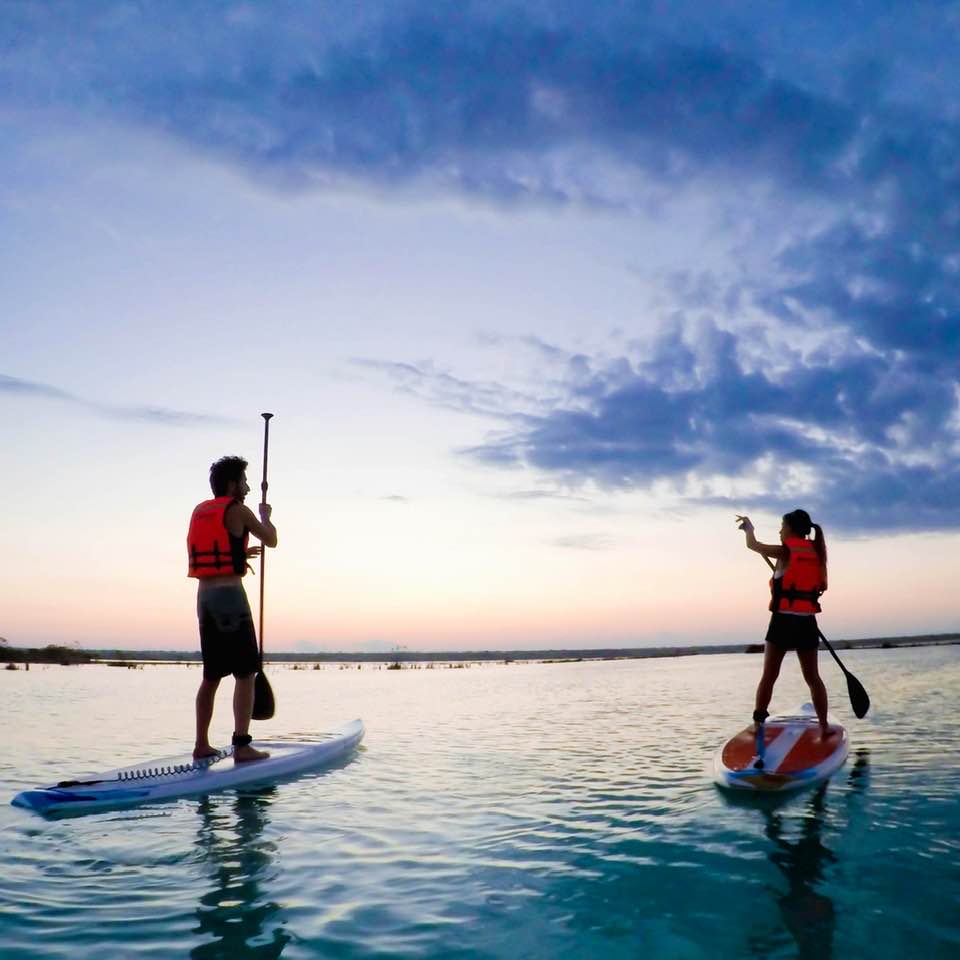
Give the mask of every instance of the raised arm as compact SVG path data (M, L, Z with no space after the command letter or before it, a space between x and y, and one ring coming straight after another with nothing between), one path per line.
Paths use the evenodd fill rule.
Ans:
M242 536L243 530L247 530L261 541L265 546L273 548L277 546L278 538L276 529L273 524L271 518L272 509L269 504L259 504L260 519L259 520L245 504L236 504L228 510L225 522L230 532L236 536Z
M737 515L736 521L740 529L744 531L747 548L760 554L765 558L784 559L788 556L788 548L781 544L767 544L759 542L755 536L753 524L748 517Z

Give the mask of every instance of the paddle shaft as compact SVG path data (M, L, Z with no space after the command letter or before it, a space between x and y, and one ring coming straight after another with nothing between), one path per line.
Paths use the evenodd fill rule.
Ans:
M261 547L260 560L260 566L261 570L259 588L259 642L260 666L262 671L263 657L264 616L265 574L265 567L266 547ZM272 413L263 413L264 425L263 470L261 489L261 504L266 504L268 485L267 477L268 465L269 422L273 415Z

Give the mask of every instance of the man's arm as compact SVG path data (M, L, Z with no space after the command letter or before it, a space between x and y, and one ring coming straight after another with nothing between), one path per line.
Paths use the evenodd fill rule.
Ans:
M259 520L245 504L236 504L228 509L225 519L225 524L229 532L236 537L241 537L245 528L266 546L273 548L277 546L278 538L276 529L271 520L272 507L268 504L259 504L260 519Z

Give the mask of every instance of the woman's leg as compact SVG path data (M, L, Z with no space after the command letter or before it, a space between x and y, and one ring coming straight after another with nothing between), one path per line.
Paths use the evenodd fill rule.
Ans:
M818 666L818 650L816 648L809 650L798 650L797 653L804 679L808 685L823 735L830 731L827 720L828 704L828 699L825 686L819 675Z
M763 670L756 692L755 710L760 713L765 713L772 697L773 688L778 676L785 652L772 643L765 643Z

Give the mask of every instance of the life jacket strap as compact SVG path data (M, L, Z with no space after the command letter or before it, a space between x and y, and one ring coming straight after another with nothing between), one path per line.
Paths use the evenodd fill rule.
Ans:
M228 568L232 572L236 572L237 560L232 550L222 550L219 545L219 541L214 541L214 550L198 550L194 544L190 546L190 570L209 569L219 570ZM251 569L243 557L244 570Z
M780 593L781 598L785 598L791 604L797 600L806 600L812 603L817 603L822 592L818 590L801 590L794 587L781 588Z
M823 592L822 590L802 590L793 586L787 587L783 586L782 578L773 578L772 583L772 601L770 609L775 612L779 610L781 600L785 600L788 606L792 606L796 601L807 601L815 608L816 612L820 612L821 608L819 603L819 599Z

